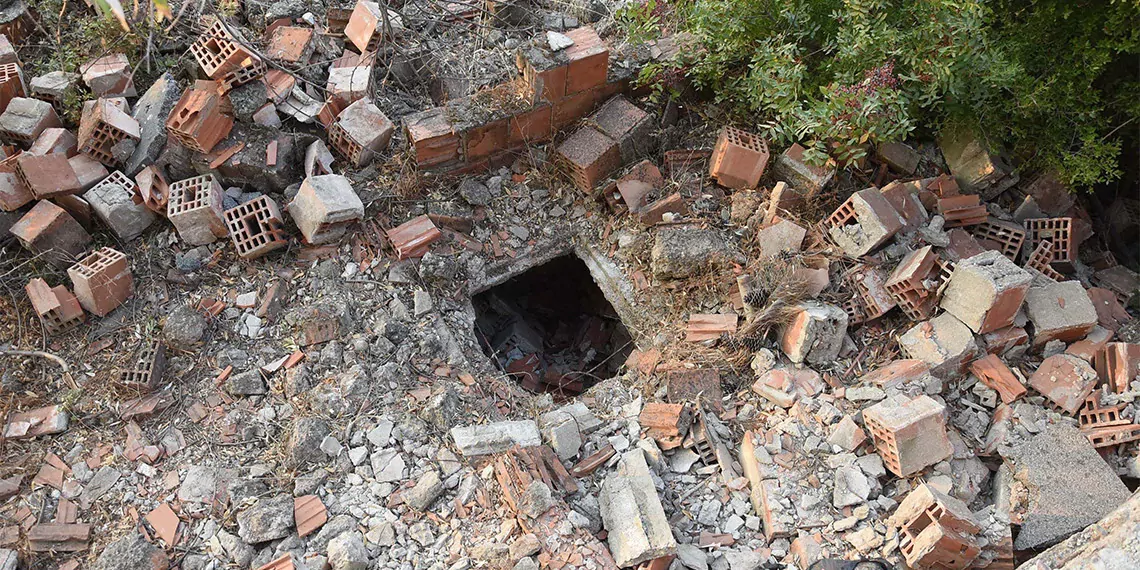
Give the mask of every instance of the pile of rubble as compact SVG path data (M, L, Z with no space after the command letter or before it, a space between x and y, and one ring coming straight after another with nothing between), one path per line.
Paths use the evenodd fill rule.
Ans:
M1128 568L1140 564L1140 549L1121 528L1135 523L1140 335L1131 315L1140 277L1115 261L1080 202L1047 173L1025 184L974 132L946 132L936 145L881 144L850 164L810 164L800 144L778 152L746 128L711 128L675 105L640 104L630 84L637 64L676 46L628 46L611 34L612 18L572 2L566 14L511 0L494 0L481 15L454 2L434 24L417 4L396 8L361 0L350 8L329 7L320 26L305 6L246 7L247 29L231 18L206 18L188 50L197 65L192 82L165 73L138 97L131 62L121 54L102 55L75 72L53 71L26 82L16 48L0 40L0 230L17 238L1 255L15 259L40 331L26 332L21 315L0 356L38 358L6 371L0 478L0 570L43 566L131 570L439 568L750 570L872 558L917 569L1012 568L1037 553L1042 568L1093 560ZM379 73L416 35L423 42L441 21L474 39L492 28L516 69L478 89L417 106L391 103L397 88ZM18 46L29 34L27 7L0 11L0 30ZM389 189L410 167L421 195L395 200ZM65 100L90 92L77 127L61 119ZM596 288L572 286L566 258L584 267ZM1110 231L1135 230L1138 217L1113 216ZM63 367L61 381L46 384L38 365ZM553 268L542 280L524 278L537 267Z

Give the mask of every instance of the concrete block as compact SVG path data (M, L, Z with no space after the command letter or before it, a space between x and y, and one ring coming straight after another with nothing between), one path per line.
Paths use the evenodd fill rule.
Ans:
M917 324L900 336L898 341L901 349L910 358L920 360L928 364L931 368L930 373L940 377L950 377L957 376L979 350L972 332L967 326L950 313L944 313L937 317Z
M951 172L962 189L980 194L983 200L990 200L1018 181L1012 170L997 154L991 153L988 144L982 136L971 128L961 125L951 125L942 131L939 143L942 153Z
M1051 340L1060 340L1064 342L1074 342L1084 337L1098 322L1096 311L1083 286L1077 281L1064 281L1043 286L1030 288L1025 297L1025 312L1033 327L1033 347L1041 347Z
M1019 267L998 251L988 251L957 263L944 292L940 306L965 324L976 333L987 333L1012 325L1033 279L1031 274Z
M339 239L345 232L347 226L363 218L365 208L346 177L330 174L309 177L304 180L298 193L288 207L289 212L308 243L314 244L327 243Z
M533 420L523 420L519 421L502 421L489 424L470 426L458 426L451 429L450 433L457 447L462 454L469 457L499 453L506 451L515 445L526 447L541 445L542 439L537 426Z
M137 189L135 182L119 171L115 171L83 195L84 200L88 202L98 217L123 241L130 241L142 234L156 219L155 214L143 204L136 204L133 199Z
M760 245L760 259L769 259L785 252L800 252L803 241L806 236L807 230L789 219L777 218L770 224L758 229L756 242Z
M729 249L720 232L710 229L686 228L663 228L657 232L656 240L651 252L651 265L653 272L661 279L682 279L699 274L725 261L728 256Z
M582 435L572 415L560 410L555 410L541 416L541 431L543 438L552 448L561 460L566 461L577 455L582 445Z
M835 243L849 255L855 257L866 255L884 243L903 227L904 221L891 204L877 188L867 188L852 195L827 220L828 233Z
M599 496L600 512L604 527L608 532L607 543L618 567L630 567L659 557L673 555L677 552L677 544L659 498L642 450L638 448L624 454L615 471L603 481Z
M827 164L822 166L810 165L803 161L804 148L798 144L794 144L783 153L777 156L773 168L773 175L776 180L783 181L800 192L806 199L822 191L833 179L837 169L834 162L829 160Z
M837 358L847 331L848 315L840 307L815 301L805 301L795 307L795 315L788 324L784 326L780 333L780 342L782 350L795 363L825 364L833 361Z
M920 155L912 147L900 142L887 143L876 145L876 155L879 160L887 164L893 170L902 174L909 175L913 175L917 169L921 159Z
M655 122L653 117L632 103L623 96L619 95L606 102L592 115L591 120L600 131L618 143L622 163L630 163L650 153L653 149Z

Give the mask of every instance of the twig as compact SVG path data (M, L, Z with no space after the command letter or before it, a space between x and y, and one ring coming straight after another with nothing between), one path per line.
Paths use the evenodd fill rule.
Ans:
M66 361L54 354L42 351L12 350L0 350L0 356L8 356L41 357L52 361L59 365L62 370L64 380L74 389L79 389L78 385L74 380L70 372L70 368Z

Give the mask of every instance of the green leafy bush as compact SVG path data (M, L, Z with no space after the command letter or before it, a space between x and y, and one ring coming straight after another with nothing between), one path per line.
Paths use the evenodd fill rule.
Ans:
M671 36L690 45L673 58L644 67L639 78L662 95L678 90L683 78L778 143L801 142L817 162L829 154L843 160L863 155L865 144L901 140L919 126L937 129L946 121L978 120L990 136L1007 143L1029 166L1057 168L1073 185L1087 185L1119 177L1117 163L1120 145L1104 136L1122 111L1108 109L1103 95L1088 93L1101 88L1132 94L1121 81L1102 85L1105 72L1123 55L1137 53L1137 4L1106 1L1094 16L1064 0L1027 3L1010 0L994 4L977 0L649 0L628 6L619 16L634 42ZM1136 116L1135 96L1120 99ZM1082 20L1078 29L1063 27L1074 19ZM1056 53L1052 44L1072 53Z

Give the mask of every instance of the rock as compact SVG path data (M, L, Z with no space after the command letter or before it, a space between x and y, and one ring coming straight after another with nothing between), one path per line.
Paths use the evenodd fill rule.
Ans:
M835 472L835 480L833 492L833 505L837 508L857 505L866 501L870 494L871 490L870 482L859 468L853 465L839 467Z
M159 548L149 542L139 532L130 532L128 535L109 544L99 556L94 565L94 570L167 570L170 565L167 555Z
M618 567L634 566L642 562L676 553L677 546L642 451L637 447L623 455L615 472L610 474L603 482L599 496L600 513L604 526L608 532L607 543Z
M520 498L518 503L519 511L523 514L531 518L537 518L549 510L553 503L551 491L547 485L538 480L534 480L530 484Z
M294 526L294 502L292 496L282 494L272 497L259 499L253 506L238 514L237 518L238 526L238 536L244 541L251 544L257 544L271 540L283 538L289 535Z
M681 448L675 452L669 459L669 465L671 470L676 473L687 473L696 462L700 460L700 456L695 452L687 448Z
M419 511L425 510L439 497L443 490L443 486L438 472L433 468L425 472L417 482L415 486L404 493L404 499L406 504L414 510Z
M651 264L654 274L663 279L681 279L691 277L702 273L725 261L729 254L729 248L719 231L711 229L687 228L666 228L658 231L654 247L651 252Z
M327 422L318 418L299 418L294 421L292 433L288 445L289 455L295 463L300 464L320 462L326 460L326 455L321 449L321 444L326 436L331 432Z
M538 537L532 533L527 533L514 540L509 548L509 555L511 560L521 560L539 553L541 549L541 543Z
M227 490L232 480L236 479L238 473L234 470L217 468L199 465L191 465L182 483L177 492L177 496L180 501L222 505L228 495Z
M165 125L166 119L181 96L183 91L172 73L166 72L155 81L135 103L132 115L140 126L140 138L131 156L122 167L123 173L132 177L146 166L156 161L167 141Z
M241 540L237 536L223 530L219 530L214 537L218 544L231 561L240 567L245 567L249 566L256 553L255 549Z
M469 457L503 452L515 445L523 447L529 447L541 445L542 440L535 422L530 419L520 421L504 421L488 424L452 428L450 432L459 451L464 455Z
M226 388L228 392L234 395L262 395L268 393L268 388L264 379L260 371L256 369L233 375L226 380Z
M760 570L764 565L768 557L753 551L729 551L724 554L729 570Z
M435 542L435 538L431 525L429 522L421 520L408 528L408 536L413 540L425 548Z
M247 123L252 122L254 113L269 101L267 87L264 81L252 81L229 90L228 96L232 106L235 120Z
M550 49L555 52L562 50L574 45L574 40L563 34L552 31L547 31L546 34L547 39Z
M108 465L99 468L83 490L79 498L81 506L88 507L112 488L117 483L122 474L116 469ZM179 494L180 498L182 493L180 488ZM189 474L187 478L189 481Z
M473 178L466 178L460 183L459 192L462 198L467 202L473 206L486 206L490 205L494 197L490 191L484 184Z
M182 305L170 313L166 318L162 331L164 340L169 347L178 350L188 351L196 348L205 334L208 323L203 315L188 305Z
M537 562L532 558L523 558L514 565L512 570L539 570L540 568Z
M403 480L405 476L406 465L401 453L396 449L385 449L375 452L370 459L374 477L378 483L395 482Z
M366 570L369 562L368 551L365 546L361 534L357 531L352 531L341 534L328 543L328 562L333 570Z
M685 567L691 570L708 570L708 565L707 554L702 550L696 546L691 544L679 544L677 548L677 560Z
M1022 525L1013 545L1016 550L1026 550L1052 545L1102 518L1128 499L1131 493L1113 470L1100 456L1088 440L1077 429L1066 424L1047 424L1040 433L1009 448L998 448L1017 481L1029 494L1013 501L1014 508L1025 509Z
M347 532L354 531L357 527L357 521L352 517L345 514L340 514L333 517L324 524L316 535L309 542L309 549L315 551L324 551L333 539Z
M388 445L394 425L391 421L385 418L381 418L376 426L367 433L366 437L371 444L376 447L384 447Z
M851 416L847 415L842 418L834 427L827 440L829 444L836 445L842 448L846 451L853 451L859 447L866 439L866 433L859 427Z
M460 411L460 404L459 395L453 386L449 385L441 391L434 394L423 407L420 413L420 418L432 424L442 431L456 424Z

